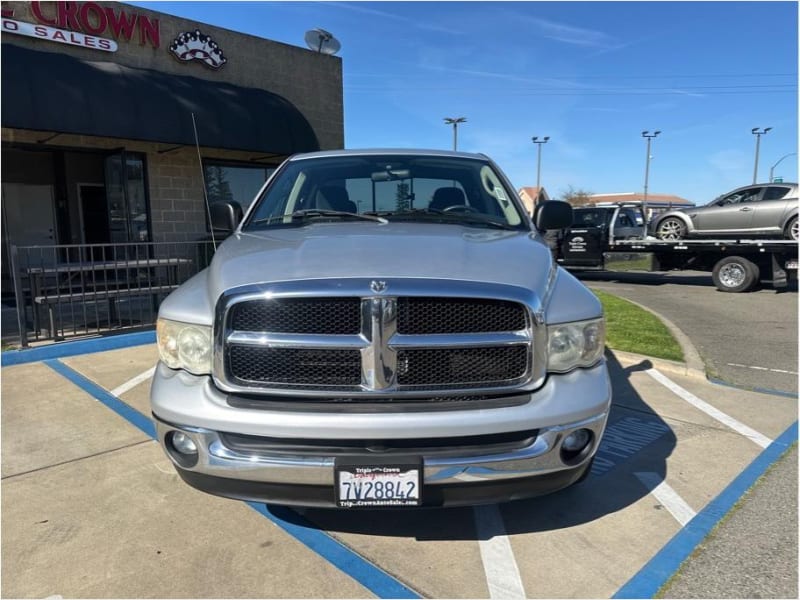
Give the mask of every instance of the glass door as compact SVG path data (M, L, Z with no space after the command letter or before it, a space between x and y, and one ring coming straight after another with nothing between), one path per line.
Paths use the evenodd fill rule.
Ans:
M136 153L131 153L123 151L106 156L105 163L106 195L108 203L108 212L110 239L111 243L140 242L150 242L150 220L147 202L145 166L143 156Z

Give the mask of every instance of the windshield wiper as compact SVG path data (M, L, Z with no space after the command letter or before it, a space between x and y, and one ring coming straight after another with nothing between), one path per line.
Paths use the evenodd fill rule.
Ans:
M426 209L418 208L409 208L411 209L398 210L368 211L362 214L384 217L390 216L395 217L397 216L404 217L419 215L440 215L444 212L438 209L424 208Z
M372 211L364 214L380 216L387 218L410 219L421 217L436 222L453 222L463 224L470 224L483 225L508 230L516 230L517 228L506 223L492 219L490 217L479 214L448 211L426 208L428 209L411 209L399 211Z
M249 224L254 225L267 224L281 222L288 218L293 220L302 221L307 219L320 218L346 218L378 222L384 224L389 222L380 216L371 214L363 214L341 211L318 209L304 209L285 215L277 215L254 220Z

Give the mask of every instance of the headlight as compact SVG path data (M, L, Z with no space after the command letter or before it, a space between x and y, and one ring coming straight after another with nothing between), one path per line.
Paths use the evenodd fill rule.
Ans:
M589 367L598 361L603 355L605 338L604 318L548 326L548 370L555 372L566 372L578 367Z
M195 374L209 374L211 370L211 327L184 323L163 319L157 319L157 344L161 360L169 367L175 369L181 368Z

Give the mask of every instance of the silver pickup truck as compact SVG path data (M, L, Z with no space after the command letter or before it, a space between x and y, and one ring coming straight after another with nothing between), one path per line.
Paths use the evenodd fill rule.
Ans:
M571 208L565 202L543 202L530 220L507 179L492 161L483 155L433 151L323 151L289 158L266 183L244 216L233 202L211 205L213 228L230 233L208 267L171 294L160 307L157 333L160 358L150 394L159 440L181 477L191 486L221 496L281 504L348 508L465 505L513 500L553 492L584 479L601 439L610 407L611 388L604 356L604 322L600 303L589 290L555 263L540 233L571 225Z

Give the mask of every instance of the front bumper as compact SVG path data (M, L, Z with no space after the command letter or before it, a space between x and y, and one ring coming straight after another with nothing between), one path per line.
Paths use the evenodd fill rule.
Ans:
M194 487L214 494L241 499L312 506L334 506L334 456L306 452L301 454L235 451L224 444L220 432L290 439L326 439L335 445L336 440L373 439L434 439L495 434L534 429L538 432L530 445L505 452L483 453L478 446L460 455L423 455L423 504L433 506L483 503L516 499L552 492L574 483L587 468L604 432L612 391L604 362L595 367L553 376L522 405L493 409L428 412L305 412L232 408L207 377L198 377L159 366L150 392L158 437L183 479ZM590 447L576 460L563 460L560 443L574 430L583 428L593 432ZM170 450L168 436L178 430L190 437L198 449L196 461L181 464Z

